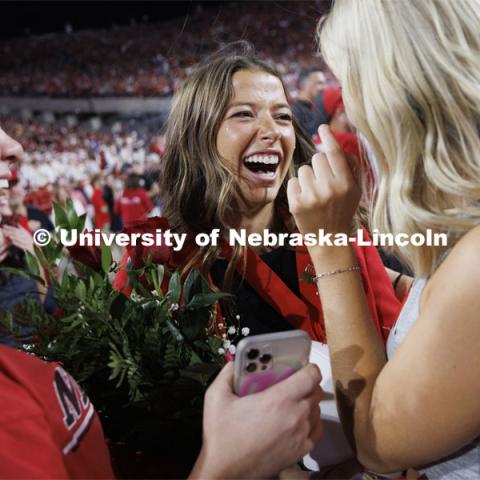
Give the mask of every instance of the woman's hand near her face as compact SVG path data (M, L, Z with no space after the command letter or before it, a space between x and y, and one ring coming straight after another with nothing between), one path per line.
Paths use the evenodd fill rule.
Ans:
M18 248L22 250L27 251L34 254L33 242L33 238L30 232L20 226L3 225L2 228L6 237L8 237L13 245Z
M309 365L290 377L262 392L239 398L233 392L233 363L228 363L206 393L204 412L204 441L202 450L190 478L240 478L245 477L266 478L274 476L283 469L295 463L318 443L322 435L319 405L322 394L320 386L321 376L317 366Z
M355 176L351 165L327 126L323 125L318 129L324 148L324 153L316 153L312 159L312 166L302 166L298 172L298 178L293 178L289 181L287 190L290 209L301 234L312 233L317 234L319 229L324 229L326 233L350 233L353 218L361 196L361 190Z
M2 228L3 234L10 240L11 244L23 251L28 252L35 256L33 237L31 233L23 227L19 226L3 225ZM40 276L43 280L43 283L37 281L36 283L41 302L44 301L47 291L45 274L42 268L40 270Z

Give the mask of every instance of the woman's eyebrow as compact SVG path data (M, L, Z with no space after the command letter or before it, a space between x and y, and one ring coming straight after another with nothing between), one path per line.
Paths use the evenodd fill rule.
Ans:
M280 104L276 104L275 103L274 108L286 108L291 109L291 106L287 103L278 103Z
M231 108L239 106L248 106L253 108L255 105L255 103L249 102L236 102L229 104L227 108ZM273 104L273 108L286 108L291 109L290 105L287 103L279 103L274 105Z
M253 107L254 105L254 103L250 102L236 102L229 104L228 107L229 108L240 106L246 106Z

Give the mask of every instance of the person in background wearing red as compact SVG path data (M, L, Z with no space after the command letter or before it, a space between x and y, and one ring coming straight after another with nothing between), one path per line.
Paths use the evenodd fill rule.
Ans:
M104 199L104 178L100 175L96 175L92 178L92 182L93 192L91 198L91 202L94 208L94 219L95 227L102 230L108 230L110 226L111 221L107 203Z
M144 188L140 184L140 179L138 175L134 174L130 174L125 181L125 188L121 197L116 203L115 210L116 213L121 216L124 227L125 226L133 222L145 220L153 207L152 201Z
M317 100L318 108L323 111L325 117L325 121L329 126L332 133L344 152L355 157L360 160L361 155L358 140L356 134L352 130L349 120L346 114L342 97L342 91L338 88L330 87L324 89ZM314 142L321 151L321 139L317 132L314 137Z

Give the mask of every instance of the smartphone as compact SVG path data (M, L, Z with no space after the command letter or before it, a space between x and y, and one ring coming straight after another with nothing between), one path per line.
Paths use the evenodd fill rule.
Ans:
M299 330L252 336L242 339L237 346L234 375L234 389L236 394L241 397L250 394L260 392L286 378L302 368L308 364L311 346L311 340L306 332Z

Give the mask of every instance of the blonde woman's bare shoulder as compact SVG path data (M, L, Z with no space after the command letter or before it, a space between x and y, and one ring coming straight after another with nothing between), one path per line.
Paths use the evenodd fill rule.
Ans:
M468 244L475 247L480 253L480 244L478 243L480 239L480 225L477 225L477 226L473 228L463 235L461 239L457 243L456 247Z
M480 226L477 226L465 234L455 245L444 261L433 275L427 285L426 294L422 300L423 305L428 297L439 295L445 295L462 293L462 297L467 296L472 296L480 301ZM448 294L446 291L448 287Z
M450 268L452 268L453 264L457 264L459 268L466 268L474 270L480 273L480 224L462 236L455 245L450 253L447 257L444 263Z

